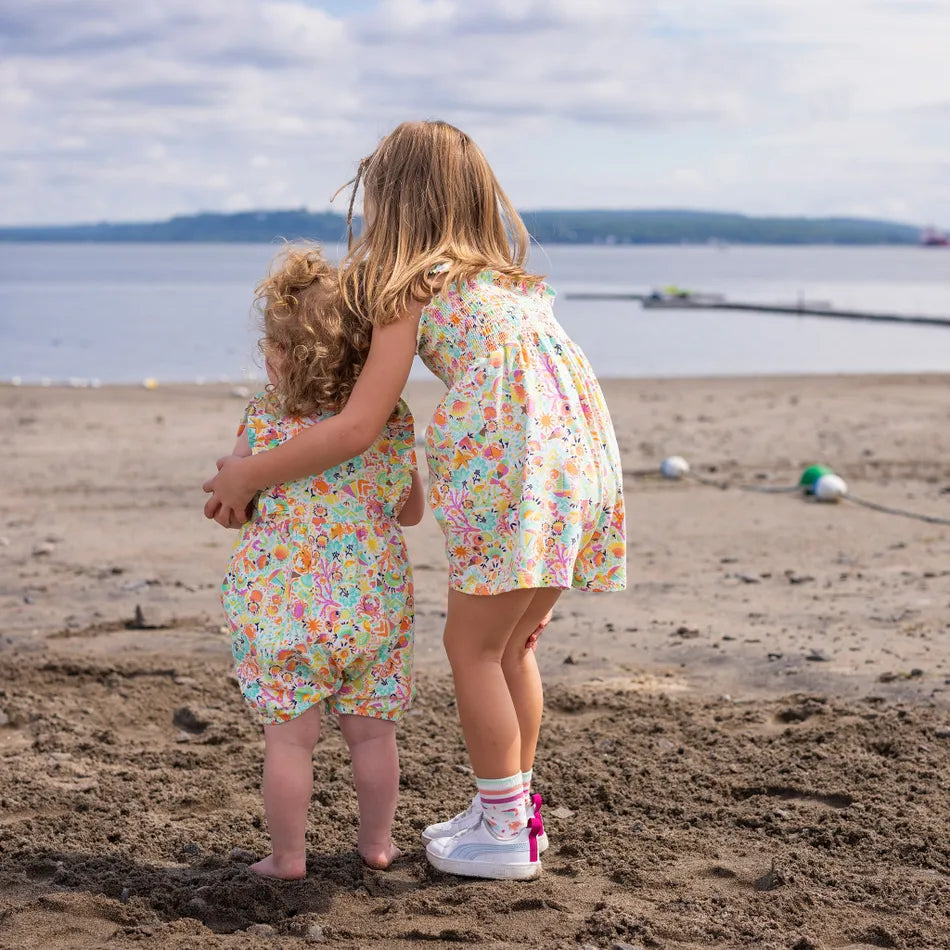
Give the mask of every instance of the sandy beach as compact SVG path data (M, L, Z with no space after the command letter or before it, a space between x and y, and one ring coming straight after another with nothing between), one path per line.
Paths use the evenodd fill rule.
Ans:
M830 464L860 500L950 519L950 377L879 377L609 380L605 384L624 460L629 540L629 590L613 595L566 594L538 649L549 697L536 773L551 841L540 880L521 884L464 881L429 869L417 838L425 823L462 807L473 793L440 641L446 575L441 536L432 516L407 533L416 580L418 701L401 730L402 794L395 835L406 856L386 874L364 869L355 853L355 801L339 731L331 724L318 750L307 881L283 884L256 879L245 867L268 847L258 785L263 744L234 684L217 591L234 535L203 519L201 483L230 446L245 403L225 386L84 389L0 388L0 418L6 432L0 523L0 948L249 948L305 946L423 948L757 948L787 950L950 948L950 526L878 512L849 501L823 505L788 491L812 462ZM442 388L413 382L407 393L420 438ZM657 476L661 459L682 454L702 480L668 481Z

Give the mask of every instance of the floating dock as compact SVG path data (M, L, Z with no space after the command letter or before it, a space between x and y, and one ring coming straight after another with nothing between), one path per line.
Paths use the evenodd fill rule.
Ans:
M565 294L565 298L577 300L623 300L640 302L644 309L685 310L722 310L745 311L866 321L950 327L950 317L925 315L912 315L885 312L839 309L829 305L810 304L807 300L800 303L780 304L729 301L724 299L712 299L715 295L701 294L678 296L618 292L614 293L579 292Z

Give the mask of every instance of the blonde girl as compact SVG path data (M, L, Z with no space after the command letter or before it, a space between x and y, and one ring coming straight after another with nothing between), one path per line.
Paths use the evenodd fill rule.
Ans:
M529 637L543 624L564 588L615 591L625 587L625 531L620 460L608 411L590 365L552 315L553 291L525 268L529 235L480 150L466 134L443 122L412 122L398 126L359 167L353 190L364 184L364 230L350 250L341 279L347 301L363 300L374 330L369 355L344 410L275 449L246 460L223 459L219 474L203 486L213 494L204 511L224 525L239 519L255 490L325 469L361 452L376 438L404 386L415 352L448 389L426 432L430 505L445 534L450 582L444 644L454 676L458 710L478 790L468 810L424 830L428 860L439 869L461 875L492 878L536 877L546 840L530 784L542 712L542 684Z
M236 672L245 700L263 725L265 741L263 796L273 853L251 866L254 872L280 878L298 878L306 874L306 826L313 781L312 753L319 737L321 705L336 715L351 756L360 813L357 847L367 865L384 869L399 853L390 837L400 777L394 727L412 699L412 581L400 524L417 524L424 510L424 497L415 467L413 424L405 404L395 402L375 439L343 466L328 466L321 474L276 482L257 496L253 514L235 544L221 592L230 625ZM249 461L298 437L342 409L365 360L371 334L363 318L343 301L336 272L314 247L290 247L257 289L264 316L263 349L270 382L267 392L249 402L235 452Z

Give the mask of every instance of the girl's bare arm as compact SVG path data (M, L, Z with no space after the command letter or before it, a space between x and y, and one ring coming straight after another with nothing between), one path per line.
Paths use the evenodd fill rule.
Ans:
M417 302L403 318L385 327L375 328L367 360L345 407L339 414L315 424L272 450L259 453L248 458L229 457L219 460L219 472L204 484L202 489L212 494L204 509L206 516L225 526L246 522L246 508L256 492L278 483L291 481L324 471L366 451L382 431L404 388L416 349L418 326L423 304Z

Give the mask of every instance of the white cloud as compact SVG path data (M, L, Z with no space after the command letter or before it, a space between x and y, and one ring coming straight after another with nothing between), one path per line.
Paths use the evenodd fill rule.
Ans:
M950 223L945 37L950 36L950 3L921 0L715 0L379 0L375 8L333 15L314 0L165 0L160 4L131 4L115 0L4 0L0 19L0 223L149 218L204 209L307 205L319 209L383 132L404 118L441 117L465 127L483 146L520 207L697 205L757 212L845 213L860 206L871 213Z

